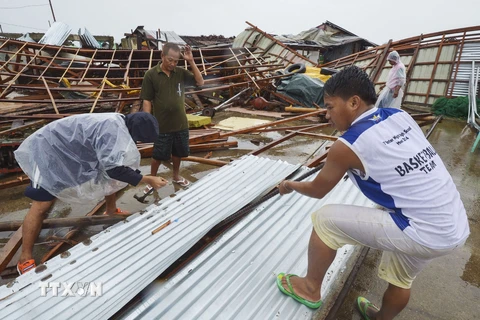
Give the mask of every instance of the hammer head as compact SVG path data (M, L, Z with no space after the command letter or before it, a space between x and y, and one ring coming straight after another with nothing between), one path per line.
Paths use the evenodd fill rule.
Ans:
M146 203L146 197L152 194L154 190L155 189L149 186L147 188L148 191L144 191L144 194L141 196L139 196L135 194L134 197L137 200L142 203Z

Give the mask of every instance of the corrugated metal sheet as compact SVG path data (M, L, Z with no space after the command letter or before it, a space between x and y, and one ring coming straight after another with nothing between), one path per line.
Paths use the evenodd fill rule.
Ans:
M44 44L52 45L56 45L58 46L63 45L63 44L71 33L72 28L66 24L62 22L54 22L50 28L47 31L44 36L40 39L39 43Z
M480 62L480 42L476 42L471 42L465 43L462 51L460 59L460 63L458 67L458 71L452 94L454 96L468 96L468 81L470 77L472 68L471 65L472 61ZM450 91L453 84L453 80L457 69L457 65L454 65L452 72L452 81L450 84ZM457 60L459 56L460 52L460 46L457 51L455 60Z
M124 319L310 319L315 312L280 293L275 284L276 273L284 272L294 273L302 275L306 273L308 243L312 228L310 214L326 204L333 203L353 204L363 206L375 206L353 184L350 180L342 181L323 199L314 199L295 193L284 196L277 196L264 203L218 239L202 253L166 282L153 284L141 293L139 301L116 315ZM339 251L322 286L322 296L324 300L331 292L331 286L342 272L354 249L352 246L346 246ZM315 179L313 174L308 180Z
M17 319L45 319L56 318L79 319L104 319L110 317L148 285L202 237L214 226L274 186L300 166L252 156L245 156L240 159L209 174L183 192L177 193L175 197L162 200L158 206L152 205L143 213L138 213L94 236L88 241L73 247L68 253L54 258L30 272L19 277L9 285L0 287L0 318ZM46 297L42 297L39 285L46 282L94 282L103 284L103 293L102 297L82 296L52 296L52 289L47 289ZM151 231L170 220L171 224L160 232L152 235Z
M91 48L101 48L101 46L98 42L89 31L85 28L82 31L81 27L78 32L78 34L80 38L82 46L82 47Z
M186 42L177 34L173 31L161 31L160 34L160 40L163 42L170 42L175 43L179 45L186 45Z
M253 32L253 34L251 30L243 30L235 39L232 45L233 48L246 47L250 47L254 46L268 52L264 55L271 57L266 61L272 62L280 60L276 57L280 55L284 59L283 63L287 66L287 64L304 63L308 66L311 66L312 64L302 58L295 55L289 51L284 49L282 46L277 44L272 40L266 37L263 37L262 34L257 31ZM254 55L258 57L258 53Z

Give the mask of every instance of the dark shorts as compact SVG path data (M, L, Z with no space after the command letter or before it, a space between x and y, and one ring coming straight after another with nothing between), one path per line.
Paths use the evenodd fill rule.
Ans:
M157 160L162 161L170 160L171 156L180 157L187 157L190 151L189 148L189 129L184 130L170 133L160 133L157 139L154 143L153 153L152 155L153 159Z
M47 191L41 187L37 185L37 187L34 187L32 182L26 189L24 193L25 196L35 201L40 201L42 202L51 201L55 199L56 198Z

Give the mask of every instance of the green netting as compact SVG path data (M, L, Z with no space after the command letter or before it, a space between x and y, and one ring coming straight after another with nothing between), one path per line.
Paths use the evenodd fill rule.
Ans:
M444 97L437 99L434 103L432 107L433 113L436 115L443 115L451 117L466 119L468 116L469 99L467 97L447 98ZM480 105L480 99L477 98L477 110Z

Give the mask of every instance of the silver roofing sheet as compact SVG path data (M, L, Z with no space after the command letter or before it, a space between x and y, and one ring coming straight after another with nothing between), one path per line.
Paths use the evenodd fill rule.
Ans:
M287 319L310 319L315 312L281 293L277 288L275 282L277 273L284 272L305 275L307 266L307 249L312 227L310 215L324 205L332 203L352 204L362 206L374 206L373 202L367 199L349 179L340 182L327 196L320 200L311 198L295 193L284 196L276 196L262 204L227 232L217 239L198 256L167 281L154 283L141 293L139 301L131 305L116 316L125 319ZM353 251L354 246L346 246L338 251L335 261L328 271L322 286L322 296L325 300L331 292L331 285L338 279ZM305 180L314 180L314 175Z
M160 40L162 41L174 43L180 45L186 45L186 42L177 34L173 31L161 31L160 34Z
M468 96L468 80L470 79L472 66L471 65L472 61L480 62L480 41L476 40L476 42L466 42L464 45L461 53L460 62L458 65L458 72L457 69L457 64L454 65L451 75L452 79L449 86L453 86L453 80L456 73L456 80L453 89L453 96ZM461 49L460 45L456 53L456 60L457 60Z
M82 46L82 47L93 48L101 48L101 46L99 43L89 31L85 28L80 28L78 32L78 34L81 40Z
M44 35L39 41L39 43L44 44L51 45L55 45L59 46L63 44L71 33L72 28L66 24L62 22L54 22Z
M68 254L58 256L39 266L35 270L22 275L8 285L0 287L0 318L17 319L29 318L40 319L62 318L73 319L105 319L111 316L154 280L169 266L181 256L209 231L214 226L249 203L263 193L273 187L299 167L282 161L277 161L251 156L245 156L240 159L211 173L174 197L163 199L157 206L152 205L143 213L138 213L92 237L90 241L79 244L71 249ZM45 282L76 283L94 282L102 285L102 296L81 296L78 290L73 296L54 296L51 288L46 290L46 296L41 296L40 284ZM168 221L172 222L165 229L152 235L152 231Z

